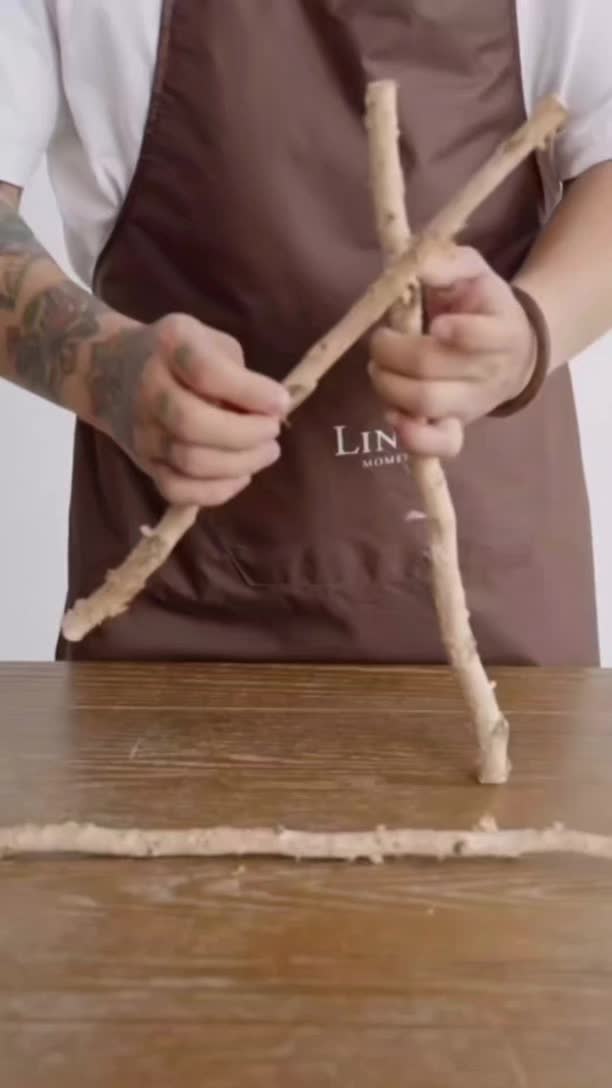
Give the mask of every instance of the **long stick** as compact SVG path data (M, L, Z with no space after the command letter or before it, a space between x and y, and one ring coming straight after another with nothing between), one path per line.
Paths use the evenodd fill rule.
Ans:
M459 563L456 516L444 471L438 459L431 457L413 457L412 471L423 501L429 528L433 590L443 642L457 677L476 730L479 749L478 775L481 783L498 784L507 781L510 768L507 752L509 726L498 706L494 691L481 662L471 628ZM366 104L366 121L369 133L371 181L380 241L387 263L391 265L410 244L411 234L406 211L404 184L398 141L397 86L391 81L380 81L369 85ZM422 302L417 282L408 299L397 301L391 312L391 324L399 332L421 334L423 321Z
M64 617L62 632L68 641L79 642L92 630L104 622L125 612L131 603L143 589L151 575L163 565L178 543L194 524L200 508L192 506L170 506L154 530L142 529L142 538L119 568L109 571L102 585L88 598L77 601L74 606Z
M612 837L565 829L559 825L544 829L497 830L485 821L478 830L389 829L381 827L368 831L346 831L312 832L288 829L216 827L206 829L166 830L117 829L88 824L69 823L41 826L32 824L0 828L0 859L37 855L63 855L70 854L127 858L264 856L300 859L359 860L381 862L386 858L417 857L438 859L491 857L508 858L542 854L577 854L612 860Z
M564 123L567 113L562 104L553 95L542 100L529 120L513 135L503 142L484 166L432 221L424 233L415 237L405 253L376 280L333 329L314 345L287 377L284 383L292 394L291 412L304 402L315 390L322 377L389 309L418 275L423 262L432 250L454 238L477 208L534 149L543 146ZM133 599L145 586L149 578L161 565L197 517L198 507L179 508L171 507L155 529L149 530L120 568L110 572L102 586L88 598L78 601L65 617L62 630L66 640L77 642L106 620L126 610Z

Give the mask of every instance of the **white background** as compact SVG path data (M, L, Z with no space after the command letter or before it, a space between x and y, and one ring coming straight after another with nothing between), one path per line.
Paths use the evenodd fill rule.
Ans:
M69 415L0 381L0 494L2 498L2 532L0 536L0 660L52 660L64 598L67 508L70 480L72 421ZM603 665L612 665L612 515L610 477L612 472L612 336L608 336L576 362L573 367L593 518ZM52 254L67 268L67 263L60 223L45 174L41 172L27 193L24 208L25 217ZM571 507L565 513L572 519Z

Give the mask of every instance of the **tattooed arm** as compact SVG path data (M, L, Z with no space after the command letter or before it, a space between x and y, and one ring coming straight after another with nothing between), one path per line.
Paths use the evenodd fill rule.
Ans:
M23 387L87 417L88 402L84 370L87 343L99 333L105 309L84 291L67 279L38 242L18 213L20 190L0 183L0 346L0 373Z
M238 343L185 315L171 315L148 327L116 313L64 275L19 215L19 190L0 182L0 376L65 408L114 439L155 481L168 501L210 506L225 502L246 486L253 474L277 460L280 421L289 406L286 391L274 381L246 370Z

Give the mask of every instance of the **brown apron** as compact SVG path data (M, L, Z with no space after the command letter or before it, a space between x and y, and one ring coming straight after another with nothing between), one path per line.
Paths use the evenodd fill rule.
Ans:
M190 313L240 340L250 367L280 379L380 271L381 263L368 185L367 146L362 116L366 83L388 76L400 82L403 152L410 219L421 227L524 118L514 1L501 0L166 0L152 104L140 161L116 229L98 264L95 291L112 306L146 323L174 311ZM196 526L127 614L94 632L82 645L57 647L60 656L95 659L157 659L435 663L444 660L431 594L426 524L406 517L418 504L416 491L366 375L366 345L362 343L335 368L285 433L283 459L223 509L202 513ZM470 427L464 452L447 470L458 512L461 558L476 637L488 663L597 664L598 648L589 516L569 373L565 367L551 378L538 402L510 420L484 420ZM165 507L153 484L107 439L81 423L77 428L71 517L68 603L92 590L138 540L140 526L156 522ZM531 160L482 206L464 236L507 278L522 264L540 228L541 188L535 160Z

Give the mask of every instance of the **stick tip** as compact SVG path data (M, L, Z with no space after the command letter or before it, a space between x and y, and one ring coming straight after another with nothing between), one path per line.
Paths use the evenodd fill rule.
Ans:
M367 85L365 98L366 112L368 113L377 106L381 106L386 103L394 103L397 97L398 87L397 82L391 79L372 80Z
M83 624L77 608L73 608L64 615L61 628L62 635L67 642L75 643L81 641L86 633L83 629Z
M510 777L511 765L508 754L509 723L504 717L500 717L487 740L486 746L481 747L478 771L478 781L484 785L500 785L506 783Z

